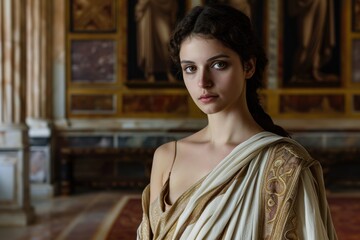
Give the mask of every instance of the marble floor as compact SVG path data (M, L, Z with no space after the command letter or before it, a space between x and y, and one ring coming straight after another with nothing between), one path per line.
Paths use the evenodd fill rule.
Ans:
M116 217L118 209L121 208L122 199L132 196L140 197L140 192L99 192L77 195L69 197L58 197L46 200L33 200L32 204L35 209L36 215L36 219L34 223L25 227L0 227L0 240L66 240L89 240L91 239L98 240L106 238L106 231L110 228L109 224L114 217Z
M126 192L115 191L111 192L100 192L84 194L80 194L69 197L58 197L46 200L37 200L33 202L37 217L36 222L26 227L0 227L0 240L75 240L97 240L106 239L111 228L115 220L127 199L136 198L140 202L140 192ZM349 193L329 193L329 203L332 203L331 207L333 213L341 213L333 217L335 226L347 234L351 232L351 236L342 235L340 240L345 240L360 239L360 233L358 227L360 223L359 215L360 205L360 192L353 192ZM350 199L351 206L347 206L347 204L335 205L339 198ZM349 217L353 220L349 222ZM110 238L114 240L119 238Z

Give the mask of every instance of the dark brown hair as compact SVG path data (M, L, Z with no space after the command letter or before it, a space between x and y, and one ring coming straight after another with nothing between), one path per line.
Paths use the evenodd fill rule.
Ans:
M244 13L226 5L213 4L204 6L198 6L194 8L179 22L172 35L169 48L170 55L175 65L181 73L179 54L182 42L188 37L192 35L199 35L208 38L218 39L225 46L236 52L239 56L243 64L247 62L252 58L256 58L256 67L255 72L251 78L247 80L246 93L247 104L250 112L255 121L265 130L283 136L289 136L289 134L282 128L274 124L270 116L265 112L260 104L257 91L262 85L263 73L268 61L264 50L262 46L259 42L253 29L250 19Z

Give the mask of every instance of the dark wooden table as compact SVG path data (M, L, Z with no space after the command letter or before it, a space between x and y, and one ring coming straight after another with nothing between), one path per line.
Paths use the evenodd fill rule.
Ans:
M96 189L110 189L122 187L136 187L143 188L149 181L153 154L156 149L150 148L71 148L67 147L60 150L60 163L59 186L60 195L69 195L77 191L80 186Z

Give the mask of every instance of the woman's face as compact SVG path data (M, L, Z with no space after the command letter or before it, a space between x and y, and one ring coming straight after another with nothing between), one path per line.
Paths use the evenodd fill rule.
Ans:
M196 104L204 113L209 114L217 113L223 111L229 111L238 110L242 108L247 108L245 91L246 85L246 79L252 76L254 68L253 60L246 64L252 65L251 71L244 71L243 64L238 54L231 49L224 46L219 40L206 38L199 36L191 36L184 40L181 45L180 54L180 59L183 76L185 84L192 98Z

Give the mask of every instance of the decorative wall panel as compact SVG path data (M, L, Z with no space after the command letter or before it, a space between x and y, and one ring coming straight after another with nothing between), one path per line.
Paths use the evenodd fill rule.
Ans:
M143 1L117 0L98 1L94 0L70 0L67 5L68 17L67 22L69 27L66 35L67 43L67 104L67 118L120 118L195 118L205 117L189 98L183 83L173 68L164 70L165 64L159 64L161 69L153 74L144 68L139 37L147 35L152 36L158 29L156 25L153 29L143 27L151 23L151 18L141 23L139 18L146 18L151 9ZM317 71L319 78L315 78L309 70L304 76L295 76L295 54L301 45L298 34L298 16L291 9L291 1L268 0L266 4L249 2L256 26L256 31L264 42L269 62L263 81L265 88L260 91L262 107L276 120L294 119L296 122L302 119L313 118L326 119L342 117L351 120L358 116L358 95L360 95L360 34L358 30L359 16L359 0L345 1L330 1L326 23L322 28L330 28L333 34L327 36L331 44L327 45L330 54ZM171 0L167 2L168 6L177 2L176 15L169 16L167 11L163 19L180 19L195 1ZM322 59L326 55L322 51L319 55ZM313 64L314 55L307 64ZM196 1L205 4L209 1ZM161 33L168 33L168 28ZM162 51L157 48L156 54ZM320 26L314 24L315 28Z
M115 0L71 0L70 4L71 4L70 10L71 16L71 30L74 32L109 32L116 31L116 5L117 5Z
M353 44L352 61L352 81L355 83L360 83L360 39L355 39L357 40L353 40Z
M360 113L360 95L354 95L353 98L353 110L356 112Z
M50 171L49 167L50 163L49 162L50 158L49 153L49 147L31 147L30 150L30 155L29 159L30 163L30 181L33 183L44 183L48 181L49 180L49 176Z
M73 40L71 43L71 82L76 83L116 83L116 42L111 40Z
M345 99L343 95L322 95L283 95L280 99L281 103L280 110L281 113L310 113L308 114L317 113L342 113L345 111L344 106Z
M167 113L184 114L188 114L189 111L188 106L188 97L185 95L179 95L161 94L157 95L139 94L132 95L123 95L123 113Z
M109 94L108 95L104 94L72 94L70 100L70 109L72 114L86 113L95 114L112 114L116 113L116 96Z

